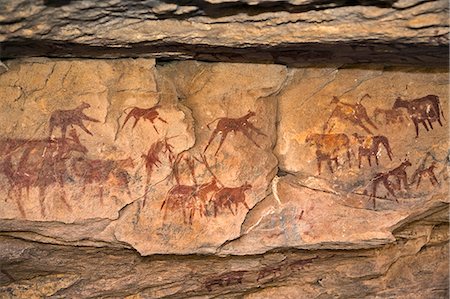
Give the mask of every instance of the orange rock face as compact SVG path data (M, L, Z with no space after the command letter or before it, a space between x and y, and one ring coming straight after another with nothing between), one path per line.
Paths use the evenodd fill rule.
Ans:
M250 258L240 267L233 260L225 272L208 272L192 290L200 295L213 293L234 285L243 290L293 276L328 259L332 259L338 272L349 277L384 272L396 259L373 259L368 273L362 264L346 266L334 258L340 249L366 252L374 258L377 249L393 246L403 248L399 242L409 227L424 219L440 227L446 221L433 219L431 215L441 215L448 207L449 124L448 73L440 70L401 68L292 68L276 65L180 62L158 65L152 59L84 60L27 59L7 61L9 71L0 74L0 186L0 231L29 240L55 244L131 248L143 256L159 254L203 254L251 256L277 250L309 250L309 255L277 258L271 263L258 262L255 271ZM425 225L421 244L405 250L414 255L432 239L434 228ZM287 283L280 291L293 296L298 292ZM317 288L312 286L303 290L312 296L320 296ZM62 276L67 284L76 284L78 277ZM156 298L170 293L159 292L142 295ZM274 296L269 290L248 297ZM58 275L41 282L52 285Z

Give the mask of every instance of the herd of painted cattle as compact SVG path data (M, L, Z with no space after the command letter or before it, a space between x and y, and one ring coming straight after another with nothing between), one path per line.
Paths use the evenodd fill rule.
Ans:
M129 171L136 166L131 157L119 160L105 159L91 159L87 157L88 149L81 143L75 127L79 127L88 134L92 135L83 122L100 122L84 114L84 110L90 108L89 104L83 103L74 109L53 111L49 120L49 137L40 139L0 138L0 174L4 176L8 185L8 198L15 198L19 210L22 216L26 215L22 201L24 190L28 194L31 188L37 188L42 216L46 215L46 189L55 184L60 187L59 198L69 211L71 207L63 186L68 182L81 181L83 194L87 185L98 185L100 202L103 202L104 187L112 185L132 196L129 188L130 176ZM214 155L218 154L229 133L241 133L259 148L252 134L267 136L248 120L256 115L252 110L243 116L237 118L221 117L214 120L206 126L218 121L200 157L194 157L185 152L175 155L174 149L169 140L178 136L164 137L151 144L147 153L142 155L147 175L142 205L145 206L154 171L162 165L163 157L170 165L171 173L169 177L174 179L174 185L169 190L160 206L165 220L168 211L182 213L184 222L191 223L196 213L202 216L215 216L222 211L229 210L233 215L237 214L239 203L249 210L245 193L253 187L247 182L237 187L228 187L221 183L208 164L205 154L217 136L220 135L220 141ZM353 139L358 146L358 167L361 168L363 159L367 159L368 164L372 167L372 157L379 166L379 153L383 145L391 161L393 155L387 136L373 135L372 131L379 129L369 116L361 101L370 95L365 95L357 104L344 103L334 96L331 103L335 106L323 128L323 133L309 134L305 141L316 149L317 171L321 175L323 161L327 164L330 172L334 173L340 165L339 160L343 152L347 157L348 163L351 168L351 145ZM443 114L438 96L430 95L424 97L408 101L397 98L392 109L375 109L373 117L377 121L387 125L405 122L406 117L401 109L405 109L415 128L416 138L419 138L419 124L427 130L433 129L433 123L437 121L441 127ZM370 196L374 198L374 206L378 186L382 184L396 200L395 190L408 186L405 168L412 165L407 159L396 168L375 175L371 181ZM122 124L122 129L130 119L134 118L133 129L141 119L151 122L155 131L159 134L155 121L167 124L166 120L160 117L158 110L162 107L157 105L150 108L133 107ZM331 119L347 122L367 133L366 137L355 132L350 137L343 133L332 133ZM433 171L436 166L434 162L430 166L420 165L413 177L419 186L422 177L428 176L433 185L439 184ZM199 183L195 174L195 163L200 163L208 172L211 178L208 182ZM185 162L192 178L187 182L181 182L180 167L181 162ZM52 136L55 127L61 130L61 136L56 138Z

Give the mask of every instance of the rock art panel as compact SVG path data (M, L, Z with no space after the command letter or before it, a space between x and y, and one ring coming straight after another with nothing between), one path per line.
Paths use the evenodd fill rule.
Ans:
M447 73L425 69L392 68L387 70L380 67L368 69L346 68L340 69L298 69L292 71L292 78L280 94L280 122L278 140L276 149L281 169L295 175L303 185L309 188L335 193L345 198L354 195L364 195L372 204L371 210L400 210L412 204L427 200L435 195L448 194L448 177L447 173L448 161L448 82ZM421 185L425 176L426 185Z
M116 219L124 206L144 196L151 162L159 162L164 158L150 159L161 152L176 154L188 148L193 139L193 133L184 112L172 104L163 104L158 97L153 60L142 59L125 61L53 60L31 59L9 63L9 71L0 75L2 115L3 123L0 129L0 183L5 191L0 200L0 218L5 219L74 222L97 218ZM162 143L167 147L155 149L154 143ZM167 175L167 169L162 168L160 176ZM35 74L31 78L26 74ZM155 152L148 154L152 148Z
M163 254L205 254L232 255L260 254L276 248L329 249L357 249L381 246L395 241L393 231L403 224L448 205L448 73L422 69L369 67L361 68L287 68L283 66L231 63L174 62L157 65L151 59L98 60L62 60L28 59L7 61L8 70L0 75L0 117L4 120L0 129L0 184L4 191L0 196L0 227L8 234L50 243L134 248L142 255ZM231 269L204 280L204 292L244 284L250 274ZM256 282L277 279L291 265L280 263L261 268L253 275Z
M144 198L126 208L118 222L111 224L115 230L115 237L137 249L141 254L168 253L186 254L191 253L213 253L224 243L239 236L242 224L248 212L260 201L266 197L268 187L277 170L277 161L272 152L275 140L275 129L277 102L275 96L281 87L286 77L286 68L281 66L234 64L225 65L190 62L179 62L158 67L158 87L163 99L185 106L192 113L195 132L195 141L190 149L177 154L172 151L171 139L173 135L153 146L145 156L146 161L147 179L163 164L169 164L171 168L170 174L163 180L149 180L148 189ZM207 288L213 288L215 284L228 283L228 278L219 278L207 284ZM230 281L239 280L238 276Z

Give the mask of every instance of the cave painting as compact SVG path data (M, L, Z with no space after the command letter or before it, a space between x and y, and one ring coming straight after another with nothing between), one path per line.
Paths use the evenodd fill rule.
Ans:
M275 266L267 266L263 268L258 272L258 276L257 277L256 282L259 282L261 280L267 280L268 277L270 279L268 280L273 280L281 276L282 269L282 265L277 265Z
M380 145L383 145L387 152L389 158L392 162L392 155L393 157L392 151L389 144L388 138L380 135L376 136L362 136L355 133L352 136L356 139L359 144L358 151L358 167L361 168L361 161L363 156L367 157L368 162L369 166L372 166L371 161L371 156L375 157L376 165L379 165L379 161L378 156L380 152Z
M402 182L404 188L408 190L408 182L407 177L406 168L411 166L411 164L408 160L404 160L398 167L386 172L381 172L376 174L371 181L372 184L372 188L369 199L373 199L373 207L376 208L376 203L377 191L379 184L383 184L387 191L393 196L394 200L398 202L397 197L394 190L402 190ZM390 180L392 177L395 181ZM367 189L364 193L367 194Z
M227 272L219 276L211 278L205 281L205 288L210 292L212 291L214 286L224 287L232 285L241 284L244 276L248 271L243 270L245 271L233 271Z
M173 163L175 159L175 156L173 152L173 146L169 142L169 140L179 136L173 136L171 137L164 137L163 139L159 140L151 145L147 153L148 154L142 154L141 158L144 160L146 172L146 186L144 195L143 206L144 208L147 198L148 190L151 180L152 175L155 168L159 168L162 164L160 154L166 154L170 164L173 168Z
M133 124L132 128L135 128L139 120L142 118L151 122L156 133L158 133L158 131L155 125L155 120L158 120L162 122L167 124L167 121L159 116L159 112L157 110L162 107L159 105L155 105L155 106L148 108L131 107L124 110L124 113L126 110L131 108L131 110L127 115L123 124L122 129L132 116L135 120L134 124Z
M25 189L28 194L31 187L37 187L39 191L39 198L42 216L46 215L44 200L46 188L57 182L61 189L60 194L60 199L70 211L71 208L66 199L64 188L64 180L67 175L66 161L70 158L72 152L78 152L84 154L88 152L87 148L81 144L77 135L75 129L71 129L68 138L44 139L6 139L0 140L0 154L2 159L0 171L7 179L10 186L8 195L16 194L16 201L21 215L25 217L25 213L22 203L22 190ZM19 155L18 162L14 166L12 160L13 153Z
M416 137L417 139L419 136L419 124L421 124L425 127L426 131L429 131L428 125L432 130L433 128L432 123L436 121L438 122L440 126L443 126L441 120L441 115L445 120L443 112L441 108L439 97L435 95L428 95L423 97L408 101L404 100L399 97L394 101L393 109L407 108L406 109L415 127Z
M331 103L336 105L327 121L324 126L325 131L331 131L330 124L330 120L334 118L339 119L343 121L348 121L354 125L359 127L369 134L372 134L372 131L366 126L369 125L374 129L378 129L376 125L372 122L367 113L366 108L362 104L362 100L366 98L366 97L370 98L371 97L367 94L362 97L358 103L354 104L345 103L340 101L338 97L334 96ZM365 126L364 122L367 124Z
M129 158L117 160L109 159L105 160L99 159L89 159L85 157L80 157L71 160L71 168L74 175L83 181L83 187L82 192L84 193L87 185L96 183L99 187L99 195L100 203L103 204L103 200L104 186L107 182L112 183L122 190L126 190L129 196L132 196L129 187L129 180L130 176L127 170L134 168L133 160Z
M263 281L264 283L272 281L278 277L284 276L303 269L307 265L313 263L313 261L319 258L318 256L312 258L295 260L291 262L287 261L283 261L283 262L272 265L266 266L259 270L256 281L257 282Z
M195 160L191 157L183 157L183 155L179 155L173 165L173 174L177 183L167 192L166 197L161 206L160 211L165 207L163 218L165 221L168 211L177 211L181 210L183 214L183 219L184 223L192 224L193 219L197 210L200 216L206 215L206 205L208 201L208 194L220 189L215 178L209 182L202 184L198 184L195 175ZM182 160L186 162L189 168L194 184L186 185L180 183L179 165ZM206 163L206 159L204 156L202 161Z
M416 190L419 186L423 177L428 177L432 185L433 186L437 186L439 185L439 181L438 181L434 172L436 168L436 161L432 161L431 165L430 166L425 168L425 164L423 163L417 168L412 177L412 181L411 184L413 184L417 181L416 188Z
M198 213L200 217L209 216L208 206L213 206L214 210L214 216L216 217L218 213L228 208L233 215L237 214L239 203L250 209L245 200L245 192L252 188L251 184L246 183L238 187L228 187L224 186L212 171L204 155L203 154L201 159L189 157L183 157L183 155L179 155L173 165L173 174L177 183L168 191L160 209L163 213L163 219L166 219L168 211L175 212L182 210L184 223L192 224L195 214ZM201 163L210 173L212 178L204 183L198 184L195 172L195 160ZM184 160L190 171L193 182L193 184L182 184L180 180L179 169L179 164ZM234 204L235 210L231 209Z
M8 138L0 139L0 172L9 184L8 197L15 198L21 215L26 216L22 201L22 194L25 189L28 200L30 188L37 188L40 207L41 216L45 217L47 213L45 202L47 188L56 184L60 187L59 198L68 210L72 210L71 206L67 200L65 189L65 181L76 182L81 179L83 186L83 193L88 184L98 184L100 201L103 204L103 191L105 183L111 184L119 189L127 191L130 196L129 183L130 177L128 170L135 167L131 158L115 160L90 159L86 157L88 150L81 142L74 127L78 127L90 135L93 134L84 126L83 121L99 122L83 113L90 105L84 102L74 109L66 110L54 110L49 120L49 131L50 137L56 127L61 129L61 138L27 139L14 139ZM66 129L71 128L67 137ZM78 152L77 156L73 155Z
M213 131L206 147L203 152L205 153L211 143L218 134L221 134L221 137L219 145L215 153L216 156L230 131L236 133L241 132L259 148L260 147L252 137L250 132L255 132L259 135L267 137L267 135L250 123L248 119L256 115L256 113L249 110L247 114L239 118L233 118L223 117L217 118L211 122L207 126L210 130L210 125L216 121L218 121L216 127Z
M390 125L401 124L405 122L405 115L402 110L396 109L384 109L376 107L373 113L374 118L378 123L386 125Z
M246 182L242 185L238 187L231 188L225 187L219 190L214 194L212 199L214 206L214 216L217 217L217 212L221 209L228 208L234 216L236 213L237 215L239 202L248 209L250 209L245 200L245 191L251 190L252 186ZM233 213L232 205L233 203L235 207L235 211Z
M87 133L92 136L92 133L87 129L83 123L84 120L92 122L99 122L99 121L84 114L84 110L90 108L90 104L84 102L74 109L66 110L55 110L51 115L49 122L49 136L51 136L55 127L60 127L61 131L62 138L64 139L66 135L66 131L68 127L78 126Z
M349 163L350 168L351 166L351 155L350 140L346 134L340 133L338 134L310 134L306 137L305 142L316 147L316 155L318 174L321 175L321 165L322 161L326 161L331 173L334 173L332 162L334 162L337 170L339 165L338 158L341 154L345 152L347 156Z

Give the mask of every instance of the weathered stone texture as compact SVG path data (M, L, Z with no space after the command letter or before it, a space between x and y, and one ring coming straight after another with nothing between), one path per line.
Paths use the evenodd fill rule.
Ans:
M310 1L188 1L184 3L169 1L46 1L15 0L1 2L0 7L0 40L3 44L1 56L6 57L39 56L94 57L144 56L176 59L189 58L212 61L228 61L275 62L284 64L325 62L332 63L356 63L373 62L399 64L433 64L448 63L448 2L444 0L428 1L412 1L408 0L388 1Z
M154 60L141 58L112 60L60 59L27 59L6 61L7 71L0 74L0 184L3 192L0 196L1 268L0 293L10 297L75 297L106 296L142 298L211 296L261 298L280 296L290 298L367 297L444 298L448 291L448 148L448 73L445 69L363 66L348 68L294 68L270 64L179 62L156 64ZM211 253L211 257L174 256ZM50 249L56 256L43 258ZM417 135L413 121L418 123Z

